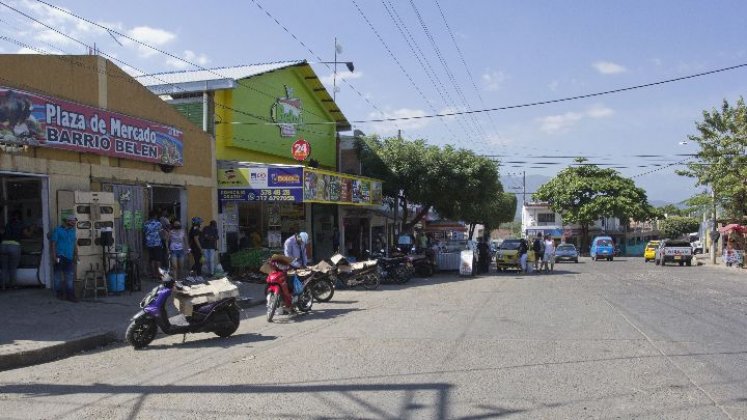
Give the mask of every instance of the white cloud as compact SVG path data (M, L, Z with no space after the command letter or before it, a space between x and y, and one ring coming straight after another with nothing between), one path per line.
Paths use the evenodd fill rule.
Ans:
M392 135L396 134L398 128L406 132L422 129L428 125L432 119L426 118L420 119L409 119L399 120L395 122L379 122L369 123L367 130L363 130L368 134L378 134L384 136ZM424 116L428 114L424 110L416 109L401 108L394 110L385 110L386 114L386 118L400 118ZM383 115L373 112L368 115L369 119L380 119ZM411 132L409 136L413 137Z
M161 47L171 42L176 39L176 35L170 32L161 29L148 27L149 26L138 26L127 31L126 34L136 40L155 47ZM152 49L128 40L120 40L126 45L136 45L136 46L142 57L148 57L158 53Z
M507 75L501 71L487 70L480 76L487 91L495 91L499 90L507 79Z
M566 131L577 124L584 119L597 119L609 117L614 114L614 110L600 105L595 105L582 112L569 112L562 114L543 117L538 119L540 126L540 130L549 134L553 134Z
M596 70L603 74L615 74L622 73L627 71L627 69L621 65L612 62L604 61L599 61L595 63L594 62L593 66Z
M208 64L211 60L204 54L198 54L193 51L189 50L185 50L182 56L183 59L192 63L204 66ZM184 61L169 57L166 61L168 65L177 69L185 69L191 66Z
M339 87L342 79L352 80L357 79L363 77L363 73L359 71L357 72L348 72L343 65L341 71L338 71L336 76L337 82L337 86ZM333 87L335 76L333 72L328 75L320 78L320 82L324 85L331 91Z

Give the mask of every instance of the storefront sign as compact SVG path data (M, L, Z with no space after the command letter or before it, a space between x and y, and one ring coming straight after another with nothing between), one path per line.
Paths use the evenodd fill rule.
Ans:
M183 133L175 128L117 113L54 98L46 97L0 86L0 143L54 148L134 160L144 161L173 166L183 166Z
M308 168L304 168L304 202L321 203L333 203L359 205L380 205L382 201L382 186L381 181L367 178L343 175L338 173Z
M303 198L302 181L303 169L299 167L278 167L259 166L252 167L218 170L219 200L224 201L271 201L302 202Z
M380 180L344 175L339 173L303 167L252 166L233 169L222 169L218 171L219 201L276 201L360 205L380 205L382 201L382 185Z
M218 189L219 201L258 201L281 202L301 202L303 195L301 189Z
M311 144L302 138L300 138L293 143L291 149L292 155L295 160L302 161L306 160L310 156L311 152Z
M277 123L280 128L280 135L284 137L291 137L296 135L296 125L303 123L302 112L302 104L301 99L292 97L294 93L292 88L286 85L285 87L286 93L286 97L277 98L276 102L272 105L271 112L272 121Z

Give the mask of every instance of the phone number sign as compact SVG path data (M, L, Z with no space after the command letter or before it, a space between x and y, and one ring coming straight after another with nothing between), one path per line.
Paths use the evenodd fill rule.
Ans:
M303 200L303 193L302 189L279 189L281 188L269 189L218 189L218 196L219 200L224 201L259 202L263 201L272 202L290 202L301 203Z

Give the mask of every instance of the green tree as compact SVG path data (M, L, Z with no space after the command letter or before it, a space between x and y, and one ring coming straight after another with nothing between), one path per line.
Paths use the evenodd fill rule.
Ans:
M672 216L683 216L686 214L686 210L681 209L673 204L669 204L656 208L657 211L663 215Z
M550 181L540 187L533 195L534 199L547 202L553 211L561 214L564 223L574 223L582 226L582 250L587 248L589 225L603 217L616 217L624 224L631 219L636 221L649 220L656 212L648 203L645 191L637 187L631 179L625 178L613 169L604 169L592 164L587 164L585 158L576 158L577 165L566 168Z
M659 221L658 227L663 236L669 238L678 238L689 233L698 231L700 224L698 220L690 217L676 216L672 216Z
M710 111L703 111L703 120L696 123L697 134L688 136L689 141L699 144L700 150L694 157L695 161L687 163L687 169L677 171L678 174L696 179L696 185L708 185L715 191L716 199L724 210L727 217L741 221L747 210L747 108L741 96L733 107L725 99L719 110L714 108Z
M494 229L499 228L501 223L505 223L513 221L516 210L517 202L516 194L501 192L492 196L468 206L463 209L461 219L469 224L469 235L471 238L477 224L481 224L485 226L485 232L489 232Z
M487 212L489 204L494 204L494 197L503 191L498 178L498 170L494 161L464 149L456 149L450 146L442 148L428 144L423 140L410 141L395 137L381 139L375 136L363 139L364 143L361 147L361 159L367 175L384 180L383 192L386 196L400 199L402 215L405 222L402 228L407 231L432 209L446 219L461 220L475 212L474 208L482 206L481 211ZM422 205L415 217L408 217L408 203L416 203Z

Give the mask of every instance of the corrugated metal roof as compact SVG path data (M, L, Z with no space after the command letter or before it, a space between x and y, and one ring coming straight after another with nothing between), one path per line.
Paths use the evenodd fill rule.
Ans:
M214 80L231 79L238 80L288 67L305 63L305 60L291 61L248 65L210 69L169 72L150 74L135 77L140 83L147 87L153 86L184 83L201 82Z

